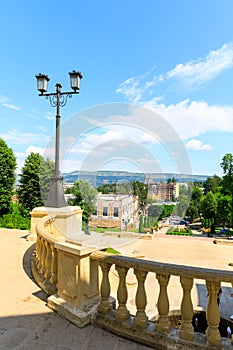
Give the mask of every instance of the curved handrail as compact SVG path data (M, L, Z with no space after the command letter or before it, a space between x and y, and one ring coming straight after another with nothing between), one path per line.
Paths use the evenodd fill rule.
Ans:
M120 255L115 255L111 254L101 251L96 251L91 254L91 259L92 259L129 268L139 269L144 271L164 274L165 275L170 275L200 279L220 281L223 282L233 283L233 272L225 270L214 270L212 269L193 266L180 265L176 264L159 262L143 259L137 259L137 258Z

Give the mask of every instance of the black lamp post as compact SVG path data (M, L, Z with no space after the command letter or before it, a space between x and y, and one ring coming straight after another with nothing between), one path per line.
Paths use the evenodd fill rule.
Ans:
M55 107L57 108L56 117L56 128L55 151L55 176L51 177L50 182L50 186L48 198L45 207L51 207L58 208L67 206L67 203L65 199L63 187L63 178L60 174L59 157L60 159L60 107L66 106L67 99L69 95L70 98L74 94L79 94L80 85L80 81L82 78L82 74L74 70L69 73L70 77L70 84L73 91L67 92L61 92L62 85L58 83L56 85L56 93L47 93L49 77L43 74L36 75L37 81L37 88L40 93L39 96L44 96L48 99L49 98L51 106Z

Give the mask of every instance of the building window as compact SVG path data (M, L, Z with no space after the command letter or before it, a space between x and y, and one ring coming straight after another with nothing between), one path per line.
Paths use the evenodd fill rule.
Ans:
M119 207L114 207L113 216L118 218L119 216Z
M107 206L103 206L103 215L102 213L103 217L107 217L108 215L108 207Z

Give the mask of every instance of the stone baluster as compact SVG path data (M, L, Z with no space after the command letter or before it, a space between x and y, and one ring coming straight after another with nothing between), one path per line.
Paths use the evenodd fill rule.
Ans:
M147 298L145 289L145 285L144 284L148 271L134 270L134 272L136 276L138 284L136 295L136 304L137 310L134 321L134 325L138 326L142 328L146 327L146 326L148 322L148 318L146 314L145 310L147 303Z
M54 247L54 244L52 244L51 247L51 276L50 281L52 285L56 285L57 283L57 263L58 265L57 258L57 251Z
M168 315L169 309L169 301L167 291L167 287L170 277L169 275L165 275L159 274L157 272L156 277L160 286L160 290L157 305L159 316L158 322L156 326L156 329L160 332L165 332L167 333L169 329L169 319Z
M100 262L100 266L103 274L101 284L101 291L100 289L101 295L101 299L100 303L98 307L98 312L103 313L101 314L106 314L112 310L112 306L110 302L110 287L109 276L109 272L111 265L111 264L103 262Z
M43 261L42 266L42 270L41 272L44 277L45 275L46 269L47 253L48 250L47 247L48 244L46 240L43 240L43 254L42 259Z
M51 252L51 243L49 242L47 242L47 250L46 261L46 265L45 278L48 280L50 280L51 276L51 259L52 261Z
M40 258L39 267L39 271L42 275L43 268L44 260L43 261L45 247L44 246L44 241L42 237L41 236L40 243Z
M190 278L180 277L180 281L183 289L183 297L181 305L181 310L182 322L180 330L180 338L191 341L195 340L194 339L194 330L192 325L193 311L193 306L191 296L191 290L193 286L193 278Z
M115 318L116 318L123 321L129 318L129 312L126 306L128 295L126 284L126 277L128 270L128 268L121 266L116 266L116 269L118 273L119 277L119 282L117 294L118 303L119 305L115 313Z
M37 238L36 247L36 264L38 269L39 269L40 261L41 255L40 257L41 247L41 238L38 234Z
M208 303L206 312L206 316L208 325L207 331L206 329L207 344L211 346L220 346L221 342L221 336L218 328L219 326L220 321L220 317L219 308L217 302L217 294L219 290L220 286L220 282L208 281L206 281L206 285L208 292Z

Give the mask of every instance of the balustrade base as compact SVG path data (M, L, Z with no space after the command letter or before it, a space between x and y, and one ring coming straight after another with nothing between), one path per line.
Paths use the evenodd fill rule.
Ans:
M113 311L108 314L109 315L104 315L97 312L95 316L92 321L92 323L114 334L154 348L157 350L165 350L169 349L182 350L214 350L221 349L228 350L232 349L232 344L230 339L222 339L220 347L211 346L206 343L206 338L204 334L196 333L194 335L194 340L190 341L183 339L179 338L179 329L175 328L171 328L168 333L162 333L156 330L156 326L154 322L149 321L145 329L134 325L134 316L130 316L127 320L122 322L114 317L115 312Z
M67 302L56 294L51 296L50 296L47 301L47 305L53 310L57 312L60 315L79 327L82 328L90 323L92 319L93 315L96 311L99 301L99 299L93 300L86 304L81 307L76 307Z

